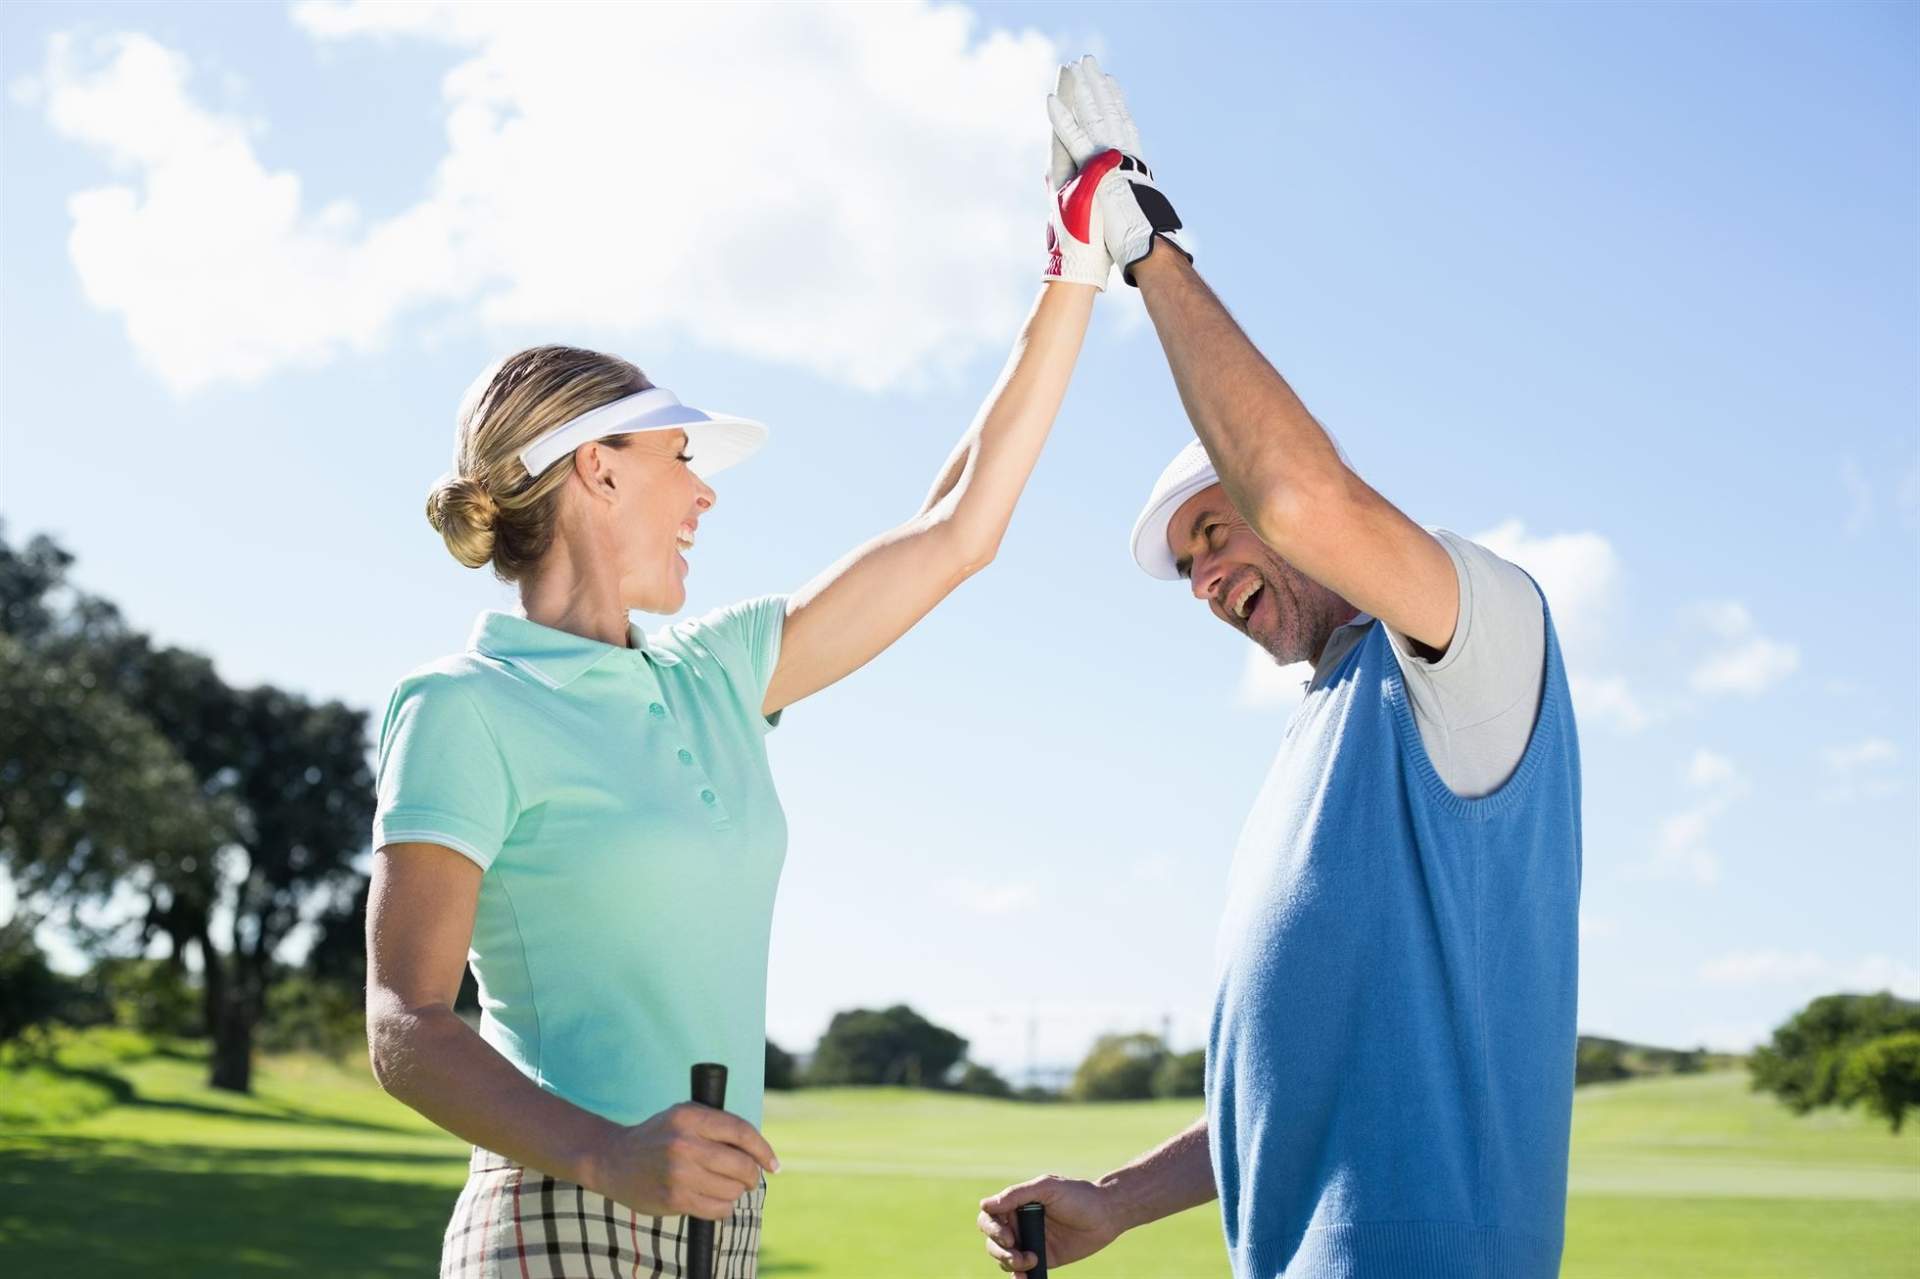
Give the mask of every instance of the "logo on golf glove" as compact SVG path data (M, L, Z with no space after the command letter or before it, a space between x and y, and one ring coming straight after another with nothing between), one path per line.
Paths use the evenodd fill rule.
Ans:
M1081 283L1104 289L1112 265L1100 222L1100 205L1096 198L1102 179L1127 160L1119 151L1110 151L1097 156L1050 195L1047 234L1048 264L1042 278Z

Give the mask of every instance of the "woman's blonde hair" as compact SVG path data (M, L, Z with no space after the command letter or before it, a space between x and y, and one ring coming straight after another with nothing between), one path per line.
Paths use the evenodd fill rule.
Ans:
M459 411L454 471L442 477L427 496L426 516L458 562L473 569L491 563L496 577L511 584L544 556L553 539L559 508L558 496L572 467L557 463L536 479L529 477L517 453L543 432L579 415L652 386L638 367L613 355L572 347L547 344L510 355L476 379ZM615 435L600 442L622 448L627 437Z

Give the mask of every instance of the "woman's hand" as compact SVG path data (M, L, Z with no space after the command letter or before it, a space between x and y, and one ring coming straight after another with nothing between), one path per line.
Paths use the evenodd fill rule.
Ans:
M1013 1216L1022 1204L1036 1202L1045 1205L1047 1266L1063 1266L1091 1255L1111 1243L1125 1228L1107 1193L1094 1183L1049 1175L1009 1187L981 1201L977 1225L986 1238L986 1250L1005 1272L1024 1273L1034 1268L1040 1259L1018 1248Z
M691 1216L714 1220L726 1220L738 1199L758 1186L761 1170L776 1172L780 1166L770 1146L752 1125L728 1112L689 1102L670 1107L637 1125L613 1128L588 1160L583 1185L643 1214L654 1216Z

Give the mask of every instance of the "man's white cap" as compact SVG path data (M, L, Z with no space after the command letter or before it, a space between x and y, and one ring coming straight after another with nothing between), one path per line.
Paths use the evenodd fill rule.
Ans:
M1177 580L1179 576L1174 555L1168 542L1167 531L1172 517L1182 504L1196 493L1219 481L1215 469L1199 440L1195 438L1179 451L1158 478L1145 505L1135 523L1132 534L1133 558L1148 575L1165 580Z
M616 435L676 429L685 430L692 459L688 467L702 479L745 459L760 448L767 438L768 429L759 422L729 415L710 413L681 403L671 391L657 387L625 397L577 416L543 433L521 449L519 455L529 475L537 476L587 442Z
M1218 475L1200 441L1196 438L1180 450L1160 475L1134 525L1131 542L1133 558L1151 576L1165 580L1178 580L1180 575L1167 536L1169 524L1180 506L1195 494L1218 481ZM1327 433L1342 464L1351 465L1339 442Z

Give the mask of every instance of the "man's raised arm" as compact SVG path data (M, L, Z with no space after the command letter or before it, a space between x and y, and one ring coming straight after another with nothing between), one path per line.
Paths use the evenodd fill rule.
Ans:
M1117 84L1090 57L1075 63L1048 107L1057 138L1078 165L1108 150L1119 150L1132 161L1109 169L1096 189L1107 246L1126 279L1140 287L1171 367L1183 404L1233 506L1260 539L1300 572L1430 649L1445 651L1458 620L1459 586L1450 558L1438 542L1355 475L1341 460L1329 437L1198 275L1178 236L1182 223L1140 155L1140 136Z

